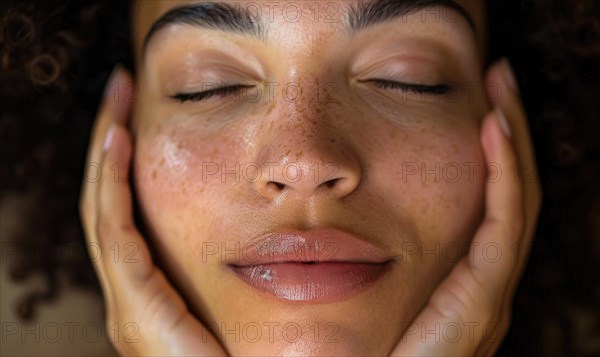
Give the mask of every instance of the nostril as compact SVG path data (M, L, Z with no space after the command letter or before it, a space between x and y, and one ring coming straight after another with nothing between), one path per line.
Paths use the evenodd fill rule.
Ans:
M325 185L329 188L333 187L339 180L339 178L335 178L325 182Z
M274 185L277 189L281 191L282 190L284 189L285 185L279 182L272 181L268 183L270 184L268 185Z

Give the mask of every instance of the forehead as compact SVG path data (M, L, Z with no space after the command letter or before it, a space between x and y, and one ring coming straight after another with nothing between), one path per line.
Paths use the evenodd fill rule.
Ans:
M225 0L200 1L196 0L135 0L133 7L133 30L136 58L141 59L145 40L155 24L166 14L174 9L194 4L212 2L226 3L238 9L245 10L255 19L270 28L277 27L278 37L293 36L302 39L302 32L308 33L326 27L331 28L336 26L340 27L347 20L352 9L362 5L373 3L379 0L304 1L299 2L286 0L275 1ZM478 45L483 55L487 49L487 27L485 1L479 0L455 0L454 2L464 9L475 29ZM433 23L444 21L456 22L461 16L449 8L439 5L430 5L422 14L425 23ZM423 0L412 3L430 4L437 2Z

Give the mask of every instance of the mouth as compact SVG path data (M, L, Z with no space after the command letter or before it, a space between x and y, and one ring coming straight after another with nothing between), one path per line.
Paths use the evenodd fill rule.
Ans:
M294 231L290 230L271 233L261 237L235 261L228 262L228 267L244 282L262 294L275 299L293 302L318 303L329 303L345 300L357 295L372 286L390 271L394 259L376 246L349 233L336 229L321 229L309 231Z

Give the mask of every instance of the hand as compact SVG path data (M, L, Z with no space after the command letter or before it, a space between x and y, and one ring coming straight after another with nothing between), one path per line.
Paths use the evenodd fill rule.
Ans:
M392 356L442 355L471 356L489 356L495 353L508 330L514 293L526 263L541 204L541 191L526 116L516 95L516 83L507 61L503 60L491 66L486 79L487 88L501 88L501 93L493 92L490 101L497 109L487 114L482 124L481 140L487 163L494 163L502 169L502 176L486 183L485 216L472 241L469 253L458 263L432 294L428 303L409 327L393 351ZM481 250L491 242L502 253L495 259L488 259ZM503 126L508 126L509 137L504 133ZM447 331L448 336L440 336L441 331ZM518 173L517 180L512 169L516 169ZM507 121L502 125L502 115Z
M84 226L88 249L92 257L99 257L96 248L100 248L100 259L94 259L95 269L100 279L107 308L107 328L113 344L121 355L194 356L226 356L225 352L218 342L210 333L189 311L183 300L161 272L154 264L144 240L134 225L132 210L132 198L127 177L121 173L130 165L132 150L131 139L125 125L131 108L127 102L134 92L132 78L123 70L115 70L114 79L107 88L117 85L122 99L105 96L99 115L96 121L87 160L86 168L99 167L98 180L84 178L80 207L80 213ZM114 255L114 247L135 252L134 256ZM115 176L116 169L122 172Z

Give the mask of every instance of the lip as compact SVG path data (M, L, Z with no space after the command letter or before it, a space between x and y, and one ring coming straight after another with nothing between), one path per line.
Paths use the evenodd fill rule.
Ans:
M307 231L283 230L263 235L241 250L241 254L227 264L240 279L263 294L277 299L295 302L324 303L340 301L350 298L369 288L389 271L394 259L376 246L347 232L332 227Z

